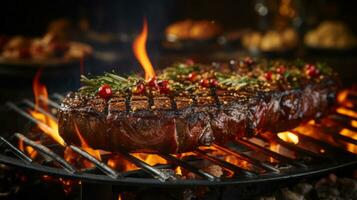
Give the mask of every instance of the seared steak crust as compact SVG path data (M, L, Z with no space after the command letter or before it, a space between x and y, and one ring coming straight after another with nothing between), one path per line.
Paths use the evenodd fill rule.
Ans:
M308 83L297 89L274 90L268 91L247 91L237 92L233 95L229 95L216 91L212 95L202 96L175 96L166 95L150 97L137 95L129 96L113 96L108 100L95 96L87 96L80 93L71 93L63 100L59 114L59 132L66 142L80 145L80 141L75 133L76 127L90 146L96 149L115 151L119 147L138 152L164 152L173 153L190 151L202 145L209 145L215 142L224 142L230 139L239 138L266 131L283 131L293 128L304 121L320 117L327 113L333 105L338 88L337 80L326 78L321 81Z

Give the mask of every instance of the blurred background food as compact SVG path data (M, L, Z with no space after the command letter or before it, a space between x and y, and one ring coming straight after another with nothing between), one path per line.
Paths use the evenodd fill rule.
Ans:
M41 60L47 60L52 58L75 59L79 59L83 57L91 55L93 49L88 45L82 43L69 41L62 34L58 34L54 32L47 32L43 37L35 38L28 38L20 35L16 36L0 36L2 37L0 57L5 62L8 60L21 60L26 59L37 60L39 64Z
M351 32L350 28L344 23L340 21L324 21L315 28L307 32L304 38L305 45L311 47L315 48L338 49L348 49L356 47L356 39L355 35Z
M201 20L182 20L184 21L179 21L172 24L167 27L165 32L167 40L173 42L177 40L206 40L214 38L218 36L222 31L221 27L215 21Z
M287 51L298 47L299 37L298 33L292 28L287 28L285 29L280 31L276 30L268 30L268 31L264 33L256 31L249 31L243 35L242 39L242 43L245 48L252 51L278 52Z

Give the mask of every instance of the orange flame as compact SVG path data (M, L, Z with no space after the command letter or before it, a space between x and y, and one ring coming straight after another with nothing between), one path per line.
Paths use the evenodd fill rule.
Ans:
M357 112L356 112L352 110L341 107L340 107L336 109L336 112L341 113L339 114L345 115L350 117L355 118L357 119Z
M95 150L90 147L83 137L76 124L74 124L75 130L76 133L80 141L82 149L86 151L88 153L94 157L99 160L101 160L101 159L100 151L99 150Z
M148 32L148 28L146 19L144 17L144 22L142 32L138 35L134 41L133 45L133 49L135 56L138 60L143 68L144 68L145 74L145 79L148 80L156 75L153 67L151 63L147 54L146 48L146 44Z
M277 134L279 138L286 142L292 143L294 144L298 144L299 142L299 137L295 134L289 131L284 131L286 132L281 132Z
M357 128L357 120L352 120L351 122L351 126Z
M36 74L33 81L33 89L35 101L35 110L30 111L30 114L36 119L42 123L37 124L40 129L45 133L51 137L62 146L65 146L65 143L63 139L59 134L58 130L58 126L57 122L47 115L43 113L38 111L40 107L41 108L46 111L50 110L49 109L47 104L48 96L47 90L45 86L39 81L42 70L39 70Z
M337 101L342 105L349 108L352 108L354 104L353 103L353 102L348 99L348 97L351 92L351 90L346 89L344 90L343 90L340 92L339 93L337 96Z
M133 153L132 155L141 160L152 166L159 164L167 164L167 161L161 157L155 154L139 153Z
M118 155L114 155L110 157L107 162L108 166L109 166L115 169L119 169L123 171L127 171L139 169L136 165L126 160L122 157ZM155 154L141 153L132 153L132 155L141 160L152 166L154 166L158 164L167 164L167 161L161 157Z
M350 129L343 128L340 132L340 134L345 136L348 137L353 138L351 139L357 140L357 132L349 130ZM357 145L352 144L348 143L347 146L347 150L353 153L357 153Z
M180 166L178 166L177 168L176 166L175 173L182 176L183 175L182 170Z
M35 150L30 146L25 146L23 141L24 140L20 139L19 140L18 146L20 150L27 153L30 157L30 158L34 159L37 155L37 151Z

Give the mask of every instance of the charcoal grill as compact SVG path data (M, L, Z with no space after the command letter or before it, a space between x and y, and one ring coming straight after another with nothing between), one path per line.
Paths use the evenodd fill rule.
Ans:
M252 184L289 179L293 177L302 177L347 167L357 166L357 156L344 148L347 145L357 145L357 140L340 134L334 131L329 131L322 133L328 138L332 138L334 143L323 141L307 135L303 132L295 130L291 131L298 136L300 140L298 144L293 144L276 137L268 139L263 136L256 136L252 138L243 138L225 145L216 144L210 149L201 148L193 152L189 159L182 159L174 155L166 154L157 154L169 162L168 164L152 166L129 153L123 149L118 153L127 160L140 168L135 170L122 172L109 167L105 162L97 159L79 147L71 145L69 146L73 151L93 164L96 168L84 169L79 169L73 166L64 159L61 152L63 148L56 144L48 145L40 144L30 139L25 129L18 132L7 132L0 136L1 144L0 163L21 168L42 174L77 179L84 183L105 184L115 186L129 186L138 187L142 186L159 187L219 186ZM35 107L34 102L29 99L25 99L19 102L8 102L3 109L21 118L27 123L41 124L33 117L26 111ZM225 177L217 177L201 168L194 163L202 160L211 162L233 173L233 175ZM38 109L38 111L56 120L55 115L63 96L55 92L49 99L39 98L50 106L50 111ZM337 128L348 128L356 132L356 128L350 125L351 120L357 120L355 117L334 112L328 118L337 124ZM24 152L19 149L17 145L19 139L37 151L42 157L46 158L46 162L37 162ZM195 179L182 179L167 169L173 169L178 166L200 177ZM246 167L224 160L221 154L232 156L241 161L248 163L250 167ZM349 100L355 103L351 106L340 105L346 109L356 111L357 96L351 91L348 96ZM264 143L276 144L288 154L276 151ZM311 124L311 126L319 126L320 130L324 128L324 124ZM319 152L305 147L309 147L313 145ZM269 163L269 159L274 161Z

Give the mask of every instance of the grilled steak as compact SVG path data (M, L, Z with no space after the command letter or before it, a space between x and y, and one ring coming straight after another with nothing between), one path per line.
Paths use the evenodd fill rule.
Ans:
M80 133L90 146L96 149L115 151L119 148L123 148L129 151L144 152L164 152L173 153L190 151L202 145L210 145L214 142L224 142L235 138L246 137L268 131L274 132L287 130L293 128L304 121L320 117L327 113L334 104L335 97L338 87L338 82L334 74L330 70L318 65L288 66L273 66L244 63L238 63L233 69L221 67L217 69L195 68L199 80L186 80L192 76L192 70L181 72L180 67L191 67L182 65L176 67L174 75L183 86L195 85L195 89L175 89L175 82L170 81L170 92L160 92L160 84L151 86L155 88L150 90L150 82L135 81L134 89L129 90L126 86L122 93L120 88L109 97L104 97L96 93L92 94L81 91L68 94L62 103L59 113L59 127L61 135L67 143L81 144L76 131ZM171 76L173 67L160 77L176 79ZM137 88L144 85L146 89L144 93L138 93ZM205 77L211 77L208 84L204 83ZM102 85L104 79L96 78ZM114 92L116 86L112 84L111 88ZM286 74L296 72L294 75ZM316 70L310 73L311 69Z

